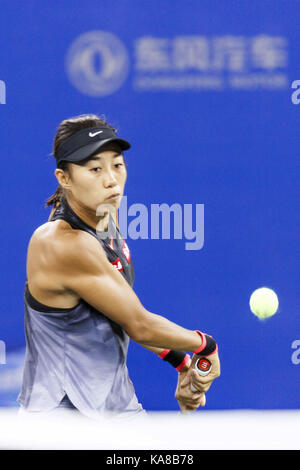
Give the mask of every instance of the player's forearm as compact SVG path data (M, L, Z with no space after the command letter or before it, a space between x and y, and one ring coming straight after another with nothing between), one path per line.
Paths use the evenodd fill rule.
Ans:
M151 346L147 344L148 345L140 343L138 343L142 346L146 349L147 349L155 354L159 355L160 354L164 351L164 348L160 348Z
M155 348L178 350L193 352L201 346L202 342L201 337L196 332L184 328L159 315L146 311L145 312L143 319L136 327L132 334L129 333L133 340L143 345Z

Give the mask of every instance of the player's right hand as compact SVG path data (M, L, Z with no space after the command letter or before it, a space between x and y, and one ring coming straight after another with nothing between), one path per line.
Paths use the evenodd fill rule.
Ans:
M220 363L218 351L207 357L211 364L211 370L208 375L202 376L194 369L196 362L199 358L204 357L204 356L193 354L191 365L184 379L183 386L187 383L192 383L195 388L200 392L206 393L209 389L213 381L220 376Z

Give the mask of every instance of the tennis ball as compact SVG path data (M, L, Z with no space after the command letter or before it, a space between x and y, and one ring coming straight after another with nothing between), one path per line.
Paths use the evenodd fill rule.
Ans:
M273 315L277 312L278 306L279 305L278 298L275 292L271 289L266 287L261 287L263 288L256 289L252 294L250 298L250 308L253 314L262 319L267 318Z

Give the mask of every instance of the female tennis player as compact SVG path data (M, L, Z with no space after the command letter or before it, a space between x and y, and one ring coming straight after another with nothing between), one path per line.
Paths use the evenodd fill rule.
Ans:
M145 308L133 290L134 269L129 248L119 230L117 213L124 190L127 174L123 152L130 148L130 144L116 135L115 129L97 115L89 114L66 119L60 123L54 140L53 154L56 159L55 175L59 184L55 194L47 200L46 206L53 206L48 221L37 228L30 239L27 255L27 277L24 291L26 351L22 387L18 399L22 412L47 412L63 408L73 409L90 418L109 416L133 417L146 412L138 401L126 364L127 351L130 338L171 364L178 372L176 395L181 411L194 410L205 404L205 395L214 379L221 375L216 340L198 330L188 330ZM194 366L199 356L208 357L213 369L205 378L194 373ZM191 380L197 391L191 391ZM186 351L195 353L192 358Z

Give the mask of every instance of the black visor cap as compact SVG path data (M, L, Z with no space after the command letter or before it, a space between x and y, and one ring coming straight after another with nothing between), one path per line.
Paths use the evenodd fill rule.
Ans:
M112 129L104 127L93 127L89 128L83 129L74 134L61 144L57 149L55 157L58 165L61 161L78 162L86 159L94 154L106 145L110 143L115 143L123 150L128 150L131 146L127 141L118 137Z

